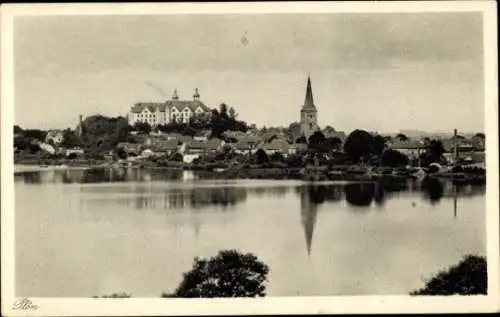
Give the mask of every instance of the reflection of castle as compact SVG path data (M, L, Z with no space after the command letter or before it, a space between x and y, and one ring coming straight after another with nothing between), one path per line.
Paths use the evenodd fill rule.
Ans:
M159 195L152 195L151 193L143 192L139 186L136 190L138 194L135 199L135 205L136 209L151 208L178 209L193 209L193 211L212 206L228 207L245 201L247 197L247 192L245 188L227 187L210 187L188 188L179 188L171 189Z

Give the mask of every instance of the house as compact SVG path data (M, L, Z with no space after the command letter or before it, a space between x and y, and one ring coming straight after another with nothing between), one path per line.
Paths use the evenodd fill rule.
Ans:
M198 141L207 141L208 139L208 137L206 136L195 136L194 135L193 140Z
M193 140L193 137L186 135L185 135L178 133L169 133L161 136L163 139L170 140L174 139L182 143L191 142L189 141Z
M414 159L418 158L422 150L424 145L419 141L412 140L410 139L406 140L402 140L396 139L391 142L387 145L390 149L395 150L406 155L409 159Z
M347 137L345 132L341 131L326 130L325 128L325 131L323 131L325 138L339 138L343 143Z
M169 139L171 140L154 140L150 146L148 147L153 153L170 155L178 151L180 145L179 144L178 140L174 139Z
M64 155L67 157L71 155L74 155L79 156L84 154L84 150L78 147L74 147L72 148L64 149Z
M447 138L441 139L442 144L444 149L446 153L454 153L455 144L457 145L458 152L470 152L474 150L474 148L470 141L466 140L468 139L456 138L456 143L453 137L449 138Z
M128 116L129 125L133 125L139 122L145 122L152 126L155 126L175 122L188 123L193 116L211 116L211 109L207 107L204 103L200 101L200 96L197 87L193 96L193 100L180 100L176 90L174 90L174 93L171 99L165 102L139 102L132 106Z
M293 146L286 141L287 140L279 139L273 139L271 142L262 144L260 148L266 152L266 154L271 155L275 153L280 153L286 157L289 153L290 155L291 147L294 154L296 150L296 146Z
M246 139L244 139L239 141L234 144L234 149L235 153L240 154L246 155L250 153L253 154L257 151L257 142L253 142Z
M141 154L143 146L142 144L137 144L126 142L120 142L122 143L118 143L116 147L117 150L122 150L129 155L132 155L137 156Z
M222 149L222 147L225 143L225 142L219 139L214 138L204 141L196 140L192 140L186 143L185 150L185 154L198 154L213 153L218 151Z
M484 167L485 161L485 152L483 151L473 151L467 152L463 151L459 151L457 154L458 158L458 161L460 165L478 165L478 164ZM449 163L454 165L455 161L454 153L444 153L445 160Z
M63 131L55 130L50 130L52 131L48 131L44 142L55 146L59 146L64 140L64 135Z

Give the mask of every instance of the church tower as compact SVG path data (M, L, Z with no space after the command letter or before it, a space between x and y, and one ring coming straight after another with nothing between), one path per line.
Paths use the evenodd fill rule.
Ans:
M303 106L300 112L300 130L301 136L305 136L307 141L311 135L318 129L317 120L317 110L314 104L310 77L308 77L306 92L305 101Z

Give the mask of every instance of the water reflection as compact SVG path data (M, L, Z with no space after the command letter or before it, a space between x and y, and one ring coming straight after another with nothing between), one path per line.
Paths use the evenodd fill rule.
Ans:
M95 183L122 182L137 182L183 180L184 171L180 170L167 169L161 170L143 170L132 168L93 168L91 169L77 169L51 170L28 172L21 172L15 173L15 181L21 181L27 184L52 183L62 183L67 184L76 183L80 184Z
M300 187L300 194L301 216L301 222L305 235L306 245L306 249L309 256L311 254L311 250L314 231L314 227L315 227L318 209L317 206L325 201L326 195L326 186L308 186L306 187Z
M371 205L372 202L375 196L375 191L376 183L353 183L351 184L347 184L344 186L345 198L348 203L354 206L362 206L362 207Z
M440 201L444 194L444 187L440 180L439 180L435 178L426 178L422 181L422 185L421 185L423 190L424 198L428 199L431 203L432 204L434 204Z
M185 209L191 210L197 212L205 208L213 206L219 206L225 211L234 211L232 207L245 201L247 198L248 191L244 188L232 187L210 187L188 188L176 188L170 189L161 194L153 194L149 192L145 188L137 187L134 199L134 209L149 209L153 208L177 210L177 211ZM117 200L130 206L130 198L118 197Z
M343 185L335 184L307 186L306 189L290 185L247 187L202 188L177 189L154 195L140 187L132 189L135 194L135 208L141 209L150 207L175 208L179 209L188 208L196 209L212 205L219 205L226 208L245 201L248 195L283 197L294 187L297 194L301 197L307 194L311 204L321 204L325 202L338 202L344 200L350 205L360 207L359 210L365 210L374 203L380 207L384 205L386 201L398 195L410 193L415 190L421 192L424 198L432 204L437 204L444 197L469 197L477 195L484 195L485 186L468 184L458 180L448 181L428 177L419 182L409 180L386 177L374 182L351 183ZM173 181L181 183L190 178L184 175L189 172L178 170L145 170L130 168L97 168L84 170L51 170L32 172L22 172L13 174L15 181L30 185L37 185L45 183L62 183L66 184L75 183L81 184L127 182Z

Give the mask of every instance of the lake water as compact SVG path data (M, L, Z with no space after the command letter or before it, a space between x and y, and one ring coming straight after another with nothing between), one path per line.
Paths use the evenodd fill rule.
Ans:
M16 173L15 179L16 263L16 295L39 297L88 297L126 291L134 297L157 297L163 292L172 292L182 279L182 273L190 270L195 256L207 257L215 255L222 249L234 249L254 253L270 267L267 288L267 296L326 295L388 295L405 294L424 285L424 279L449 266L458 263L465 254L486 255L485 186L455 186L450 182L430 181L420 182L416 181L365 183L312 183L288 180L199 180L193 172L171 171L142 171L132 170L68 170Z

